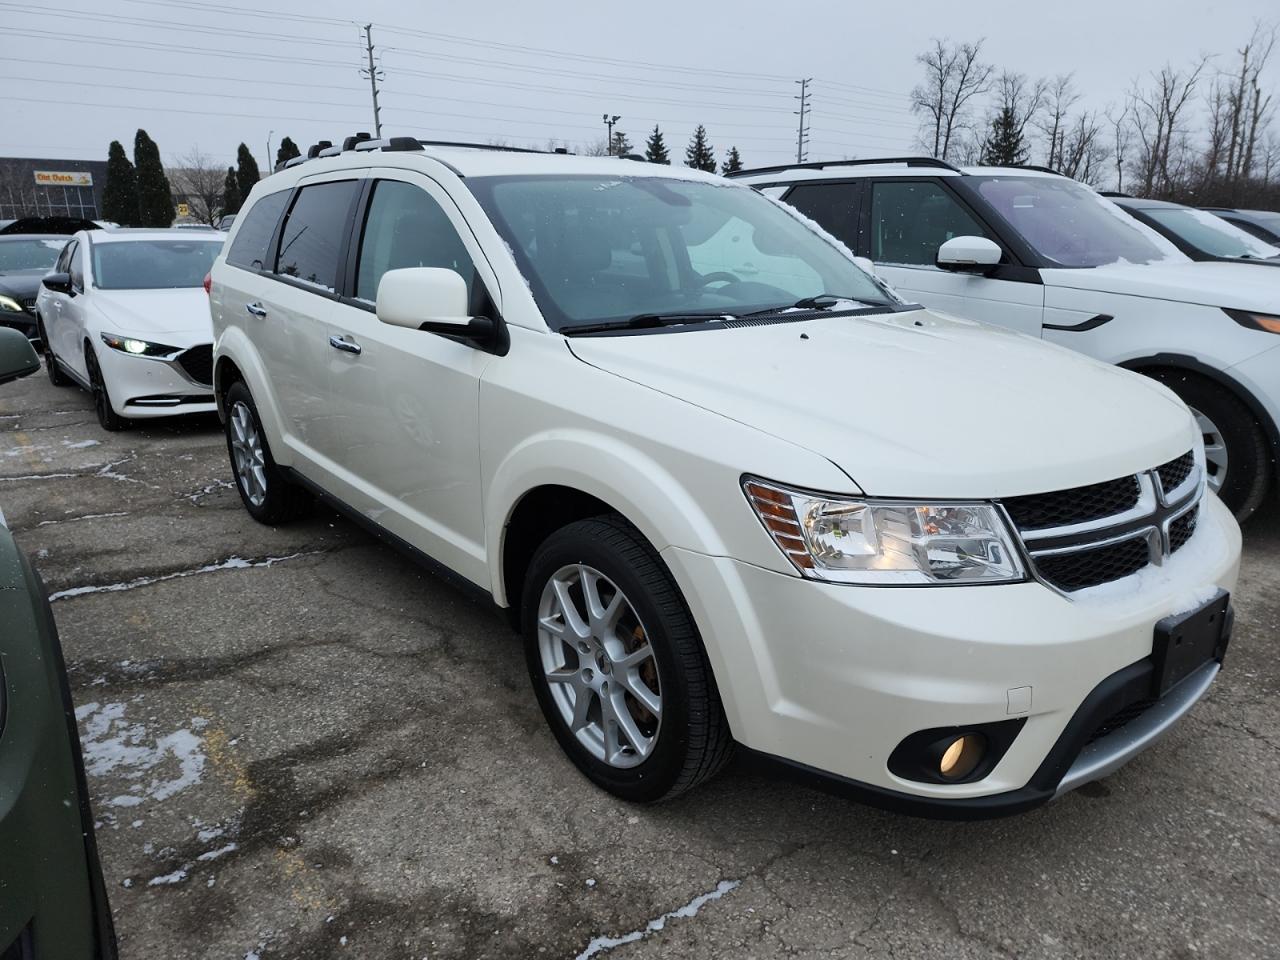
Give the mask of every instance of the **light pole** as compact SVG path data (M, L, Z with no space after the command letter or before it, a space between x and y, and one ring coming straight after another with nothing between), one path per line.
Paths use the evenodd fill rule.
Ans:
M614 125L622 118L618 115L611 116L607 113L603 115L603 121L607 128L607 155L613 155L613 145L612 134Z

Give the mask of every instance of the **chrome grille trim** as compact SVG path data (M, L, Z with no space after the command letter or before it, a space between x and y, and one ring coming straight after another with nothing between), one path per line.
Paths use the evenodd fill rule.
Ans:
M1104 549L1136 540L1145 540L1148 553L1148 566L1162 566L1174 551L1170 537L1171 526L1201 506L1206 485L1206 473L1202 454L1198 450L1193 453L1193 464L1185 479L1170 491L1164 491L1159 472L1165 463L1134 474L1139 487L1138 501L1133 507L1113 515L1079 523L1024 531L1014 523L1008 511L1000 506L1006 521L1019 538L1030 574L1038 581L1068 599L1093 587L1125 579L1136 573L1068 589L1056 584L1039 569L1038 560Z

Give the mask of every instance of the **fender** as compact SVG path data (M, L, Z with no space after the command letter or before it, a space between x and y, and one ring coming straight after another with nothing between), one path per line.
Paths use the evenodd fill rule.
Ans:
M535 488L553 484L577 489L606 503L632 523L659 552L672 545L712 555L725 555L729 551L714 523L701 508L693 495L659 462L612 436L580 429L541 432L524 440L503 459L486 483L488 493L485 504L487 554L494 599L500 606L508 603L502 576L504 540L512 515L523 497ZM730 480L728 490L733 490L737 481Z
M1280 427L1251 392L1238 381L1222 370L1204 363L1192 356L1173 353L1161 353L1153 355L1129 359L1118 363L1120 367L1140 373L1146 368L1157 367L1183 369L1209 379L1234 395L1248 408L1262 428L1272 450L1273 459L1280 459Z
M245 381L259 411L259 417L274 459L280 466L292 466L294 459L292 448L285 440L278 426L283 422L275 395L257 349L241 328L233 326L226 328L216 342L214 351L215 393L219 415L225 420L224 399L225 390L218 373L218 365L225 358L235 364Z

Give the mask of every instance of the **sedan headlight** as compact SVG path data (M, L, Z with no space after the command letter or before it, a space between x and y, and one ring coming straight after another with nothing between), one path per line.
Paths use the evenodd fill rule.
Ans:
M742 484L749 502L774 541L803 576L817 580L875 585L924 585L1016 582L1025 579L1025 573L1012 537L994 505L980 502L930 503L861 499L821 495L782 487L748 476Z
M163 357L179 352L180 348L146 341L135 338L123 337L110 334L102 333L101 338L104 343L116 350L133 355L151 357Z
M0 312L24 312L20 303L15 299L6 295L0 295Z

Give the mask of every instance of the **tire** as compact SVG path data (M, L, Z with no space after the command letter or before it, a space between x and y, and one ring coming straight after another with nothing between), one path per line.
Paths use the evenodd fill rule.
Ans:
M1264 433L1245 404L1234 395L1206 378L1181 371L1169 370L1156 373L1154 377L1175 392L1196 414L1204 431L1210 483L1241 523L1254 513L1264 500L1271 476L1271 461ZM1219 447L1220 453L1215 457L1214 447Z
M109 393L95 354L91 346L86 343L85 348L86 366L92 391L95 410L99 423L104 430L114 432L125 430L132 422L117 414L112 407Z
M306 512L312 503L311 495L287 479L272 457L256 406L249 390L243 381L237 381L228 389L225 400L226 417L225 426L228 452L235 484L244 505L250 516L262 524L274 526L293 520Z
M42 321L37 317L37 328L49 380L55 387L63 387L72 385L72 381L61 369L51 346Z
M619 516L605 516L571 523L550 536L536 551L526 576L521 611L527 663L537 700L560 746L582 773L596 785L626 801L650 803L675 796L714 776L730 758L733 743L712 673L696 627L679 590L651 545ZM620 611L610 627L602 616L592 628L587 622L584 583L592 577L599 610L621 595ZM552 583L558 580L571 600L579 626L591 635L576 634ZM623 731L625 718L631 731L648 744L638 750ZM583 696L587 699L581 723L573 727ZM620 719L608 725L604 721L606 697L611 715ZM647 702L632 694L643 683ZM560 679L548 680L549 671Z

